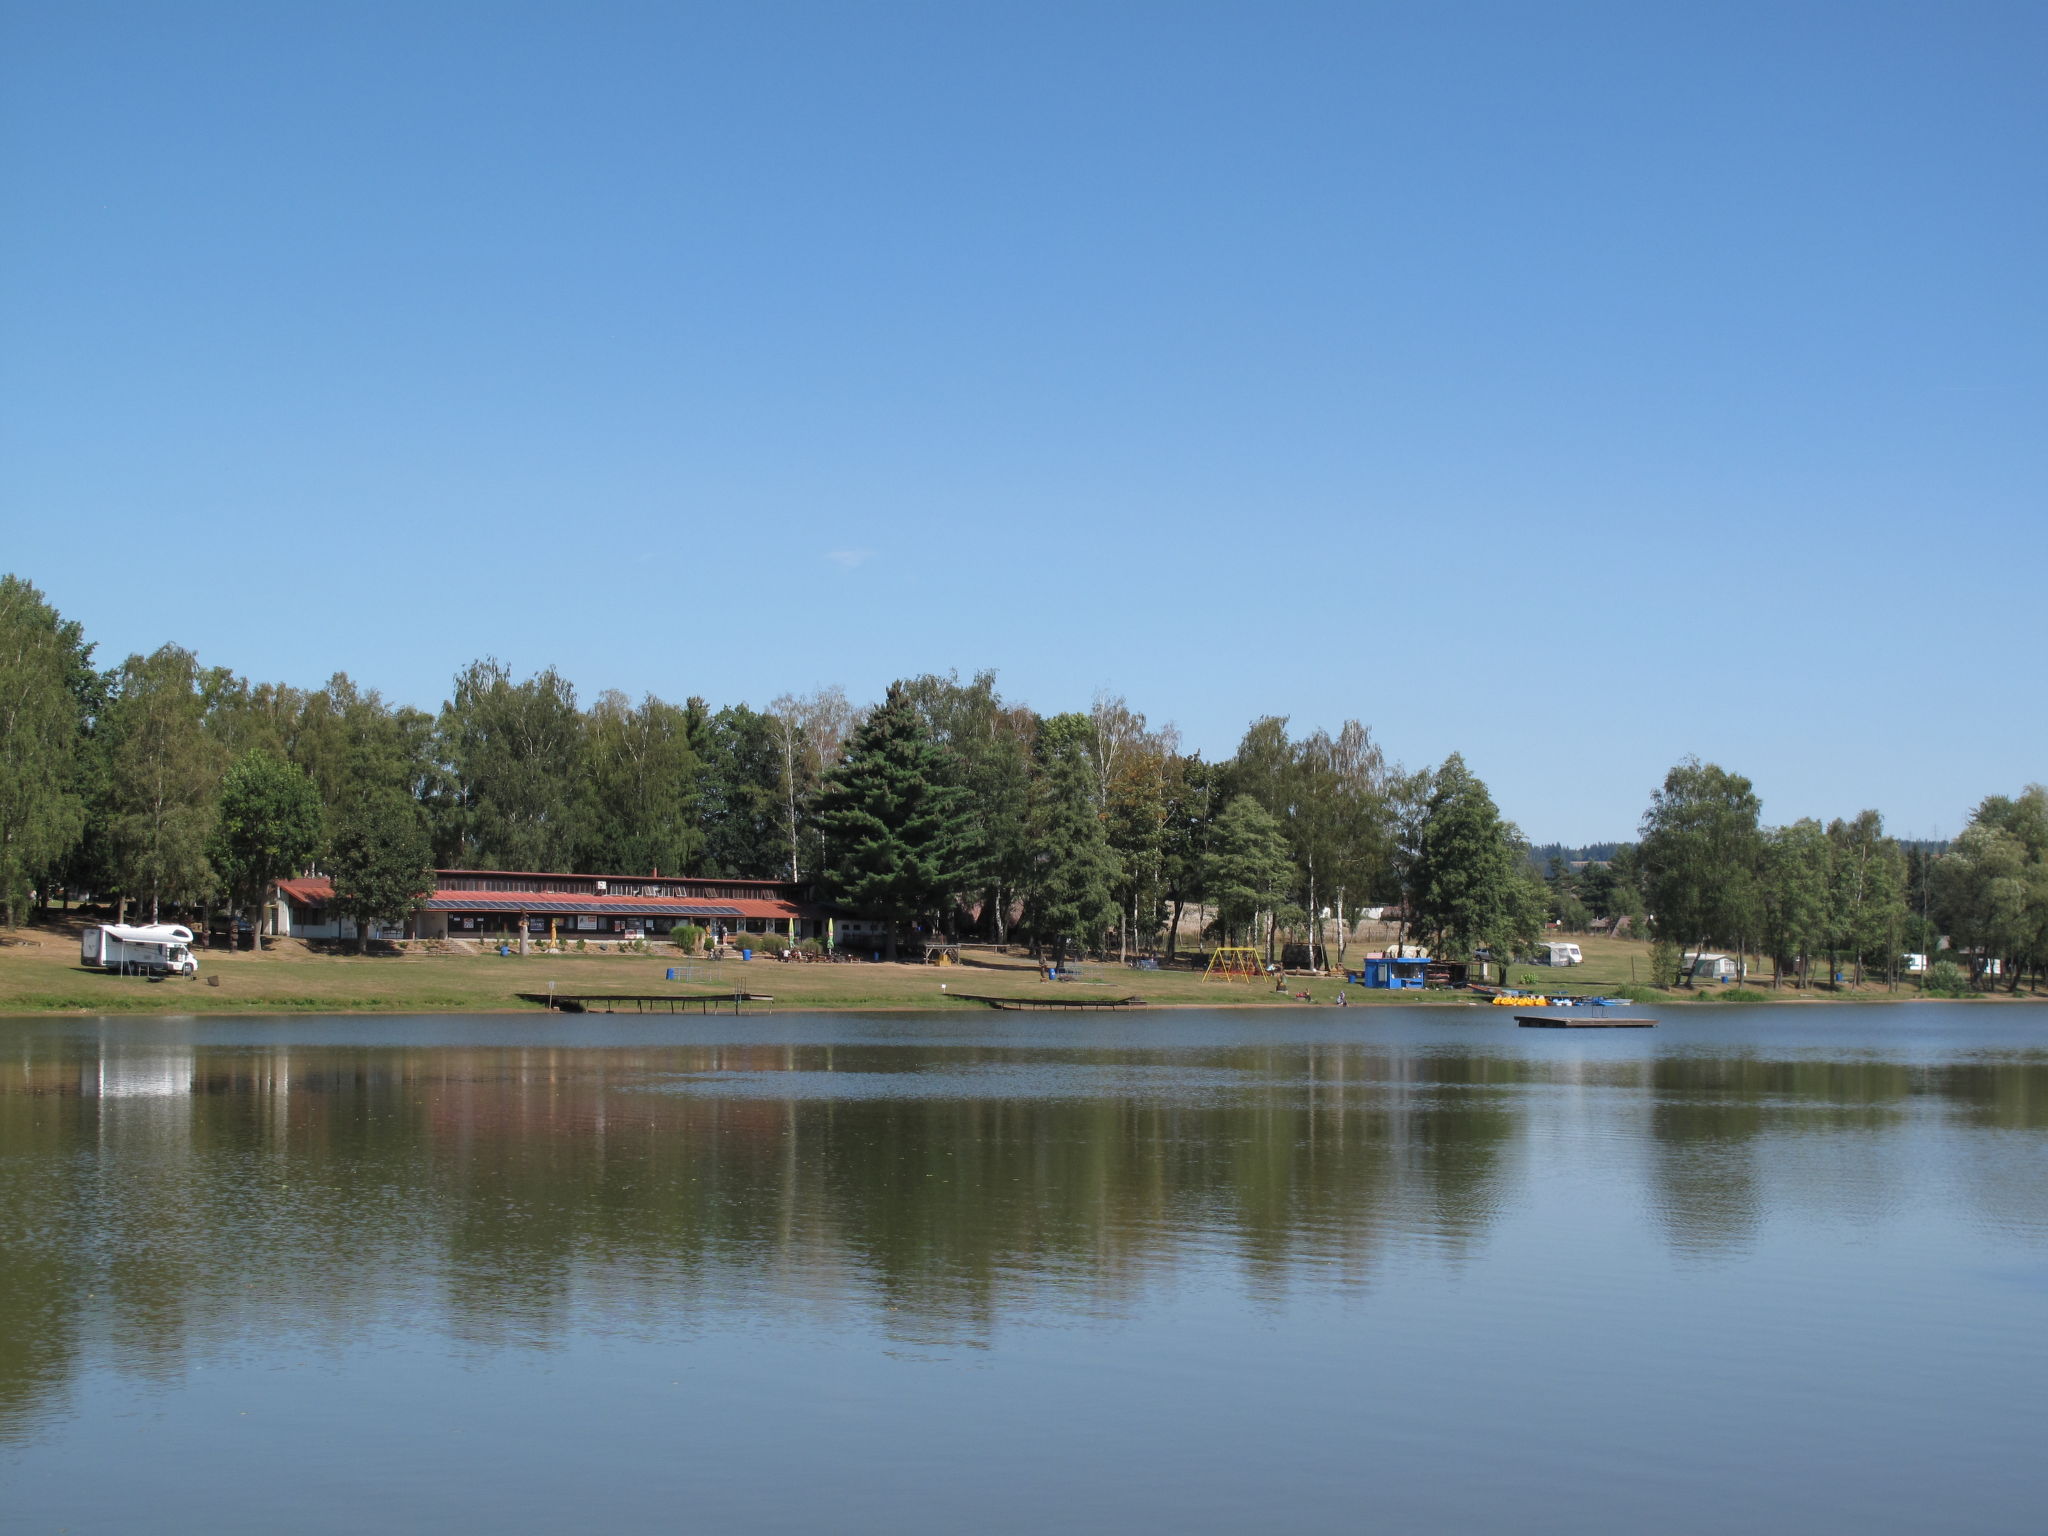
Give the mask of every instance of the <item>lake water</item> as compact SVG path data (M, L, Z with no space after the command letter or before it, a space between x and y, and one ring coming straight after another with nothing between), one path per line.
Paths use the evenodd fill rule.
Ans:
M1656 1031L1526 1032L1494 1010L1360 1009L1075 1016L461 1017L0 1023L0 1529L27 1532L736 1532L2041 1533L2048 1505L2048 1009L1970 1004L1669 1010Z

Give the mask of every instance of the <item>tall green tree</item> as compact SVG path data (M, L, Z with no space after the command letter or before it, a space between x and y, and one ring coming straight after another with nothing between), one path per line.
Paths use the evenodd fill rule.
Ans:
M1338 921L1340 964L1348 950L1349 934L1360 910L1378 895L1395 895L1393 813L1388 791L1391 776L1383 754L1361 721L1346 720L1335 737L1319 729L1302 740L1295 750L1297 820L1296 857L1303 879L1303 904L1310 913L1320 943L1325 902Z
M287 740L290 759L308 774L319 790L328 831L338 828L343 810L370 795L395 794L416 800L431 811L439 809L445 785L442 770L436 765L435 716L414 707L389 705L375 689L363 689L346 673L336 673L320 688L304 696ZM461 863L459 829L451 829L449 863Z
M1288 900L1292 863L1280 822L1251 794L1238 794L1226 804L1210 831L1202 878L1210 901L1217 907L1220 932L1226 942L1248 934L1256 936L1263 918L1269 958L1273 942L1274 915Z
M691 746L686 711L650 695L636 706L618 691L607 691L592 706L586 724L583 836L577 867L594 872L641 874L663 869L673 874L696 869L704 842L698 801L702 768Z
M107 806L112 875L122 898L146 902L153 922L160 918L163 903L209 900L216 880L207 858L223 764L220 749L204 730L199 668L192 653L168 644L148 656L132 656L121 666L103 721L108 750Z
M769 879L786 876L787 845L782 792L782 762L774 720L742 703L719 709L705 724L706 753L699 781L699 815L704 834L705 871L736 878Z
M1411 771L1398 771L1388 775L1386 792L1393 873L1402 905L1402 930L1404 936L1414 928L1417 899L1417 876L1423 830L1434 785L1434 770L1425 767Z
M1761 926L1757 873L1762 847L1758 823L1760 803L1748 779L1690 758L1671 769L1642 821L1639 849L1647 904L1657 937L1700 951L1713 944L1746 948Z
M1832 926L1831 906L1832 852L1829 840L1818 821L1808 818L1760 835L1760 896L1761 938L1773 957L1773 987L1788 969L1803 987L1810 978L1810 957L1826 947Z
M969 812L955 767L925 728L901 683L894 683L883 702L859 725L821 795L817 820L826 837L830 880L841 898L854 907L888 920L887 953L895 958L899 926L914 919L935 915L960 887L967 865Z
M1181 921L1188 903L1207 904L1207 857L1213 824L1222 807L1217 794L1218 773L1197 754L1175 755L1168 765L1164 794L1161 872L1164 895L1168 904L1166 954L1170 960L1175 954Z
M257 746L238 759L223 776L208 856L234 907L249 915L254 949L262 950L262 911L269 884L304 867L323 846L323 815L318 789L301 770Z
M79 792L79 761L86 724L75 679L81 668L89 672L90 651L76 622L65 621L34 586L12 575L0 576L0 910L7 927L21 920L29 890L70 851L82 828L84 807Z
M304 695L288 685L272 683L255 684L225 667L210 667L200 670L198 684L204 728L220 750L222 762L233 763L250 751L261 748L278 759L286 757L304 707Z
M1070 950L1095 945L1118 914L1116 888L1120 866L1107 838L1107 818L1097 805L1099 782L1094 771L1088 717L1068 713L1042 722L1038 737L1038 764L1030 829L1032 860L1027 886L1027 921L1035 939L1053 944L1057 959L1065 960Z
M783 694L771 702L766 718L778 760L779 807L787 857L785 876L792 881L802 880L808 863L810 873L817 874L820 845L809 822L825 778L837 764L855 722L855 712L842 689L836 686L818 688L806 695Z
M1121 697L1101 696L1097 699L1088 721L1087 754L1094 768L1104 835L1114 863L1113 884L1121 951L1127 956L1133 946L1150 946L1159 930L1165 878L1167 795L1172 763L1178 754L1179 738L1174 727L1151 728L1143 714L1131 709Z
M1319 949L1325 940L1324 912L1338 920L1342 954L1358 909L1398 892L1396 812L1392 797L1400 774L1389 768L1365 725L1348 719L1335 736L1319 728L1298 741L1290 740L1285 717L1264 717L1248 728L1226 773L1233 792L1250 794L1283 826L1294 868L1289 898L1307 918L1310 934Z
M968 811L964 859L967 881L979 896L981 934L997 943L1006 942L1011 910L1030 877L1032 850L1029 835L1035 745L1040 722L1032 710L1006 702L995 687L996 673L984 670L963 684L956 675L925 674L904 684L905 693L932 739L944 748L957 785L966 792Z
M396 793L388 791L369 795L345 809L333 837L330 861L335 908L355 923L357 953L366 952L370 928L375 923L402 921L434 888L432 849L418 804Z
M1896 962L1897 939L1905 924L1904 856L1895 840L1885 836L1882 815L1868 808L1852 819L1836 819L1826 829L1831 853L1833 929L1835 938L1848 952L1854 966L1856 984L1864 982L1867 961L1882 955L1888 976Z
M2008 967L2008 990L2016 992L2022 976L2031 970L2036 976L2048 975L2048 787L2032 783L2018 797L1992 796L1980 804L1974 819L1979 823L1997 828L2016 840L2022 851L2020 915L2014 934L2011 963Z
M1421 931L1431 936L1432 949L1467 953L1483 945L1504 962L1514 951L1532 946L1541 930L1545 900L1542 886L1527 865L1518 833L1501 818L1485 784L1469 771L1460 755L1452 754L1435 773L1420 832L1413 874L1413 919Z
M563 869L573 864L582 839L584 731L573 687L551 667L516 685L502 662L489 658L471 663L455 680L454 694L440 715L440 741L452 788L446 852L455 865L488 869L543 871Z
M1954 946L1968 954L1975 982L1988 982L1989 960L1997 959L2013 991L2026 971L2040 971L2048 961L2048 791L2037 784L2016 798L1993 796L1980 803L1970 823L1932 867L1933 915Z

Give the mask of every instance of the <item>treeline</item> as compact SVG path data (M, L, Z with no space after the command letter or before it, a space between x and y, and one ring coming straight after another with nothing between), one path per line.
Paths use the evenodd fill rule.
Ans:
M1993 795L1980 802L1964 831L1949 845L1903 844L1887 835L1875 809L1826 823L1807 818L1777 828L1760 825L1760 801L1748 778L1692 759L1672 769L1643 818L1641 843L1617 858L1652 917L1659 973L1677 972L1680 946L1768 955L1774 962L1773 981L1788 975L1805 985L1817 959L1859 985L1872 968L1894 977L1904 953L1933 954L1945 939L1952 952L1937 968L1953 967L1964 983L1981 986L2000 975L2015 992L2024 976L2041 974L2048 959L2048 790L2033 784L2016 796Z
M1964 895L2042 864L2041 839L2022 827L2040 792L1979 811L1983 829L1945 856L1911 862L1870 811L1839 828L1759 829L1748 783L1693 763L1676 768L1645 819L1643 842L1575 872L1554 858L1549 881L1461 756L1415 771L1388 761L1362 723L1295 735L1279 716L1254 721L1230 758L1211 763L1120 698L1099 697L1087 711L1044 715L999 694L993 674L908 677L864 708L833 687L755 707L604 693L587 706L553 668L519 680L490 658L463 668L437 712L393 705L340 673L316 690L251 680L170 645L101 670L90 641L28 582L6 575L0 582L0 894L12 925L35 892L86 891L144 913L255 911L272 879L316 868L333 879L340 908L363 921L403 916L439 867L632 874L658 871L791 880L901 927L1098 951L1173 951L1184 915L1199 910L1211 939L1264 946L1321 945L1333 923L1336 961L1366 908L1397 907L1407 936L1441 953L1524 953L1547 925L1653 913L1656 935L1677 945L1742 945L1805 961L1827 951L1870 960L1916 938L1902 894L1918 879L1967 942L2038 963L2006 913L2006 895ZM1801 899L1817 869L1809 829L1825 844L1824 910Z
M691 873L794 880L867 913L1000 941L1019 936L1067 948L1171 949L1183 914L1200 907L1221 939L1272 947L1303 936L1324 911L1344 935L1365 907L1406 904L1416 929L1448 942L1526 942L1543 922L1543 889L1523 868L1521 841L1459 759L1419 772L1388 763L1361 723L1294 736L1279 717L1255 722L1230 760L1211 763L1120 698L1098 698L1087 712L1044 715L999 694L993 674L910 677L865 709L832 688L755 707L603 694L586 707L554 669L519 680L493 659L466 666L436 713L392 704L341 674L316 690L256 681L170 645L101 670L86 637L25 580L0 577L0 707L7 711L5 779L0 779L0 896L13 923L34 891L86 890L148 913L254 907L270 879L315 867L333 877L344 909L369 917L403 914L433 867Z

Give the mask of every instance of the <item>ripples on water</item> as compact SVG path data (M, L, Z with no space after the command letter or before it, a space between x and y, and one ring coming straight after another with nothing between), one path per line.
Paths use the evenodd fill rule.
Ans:
M1905 1009L1689 1014L1653 1034L1565 1038L1407 1010L1002 1023L889 1019L312 1021L55 1025L16 1021L0 1081L0 1483L34 1528L133 1529L171 1488L213 1529L429 1529L464 1514L504 1530L669 1527L680 1499L714 1529L1356 1529L1367 1510L1397 1530L2039 1530L2042 1328L2048 1295L2048 1059L2036 1010Z

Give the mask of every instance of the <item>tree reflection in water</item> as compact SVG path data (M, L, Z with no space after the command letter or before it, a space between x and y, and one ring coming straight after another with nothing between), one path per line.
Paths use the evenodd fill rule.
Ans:
M1466 1263L1553 1159L1598 1155L1640 1181L1656 1229L1680 1255L1739 1254L1771 1211L1883 1222L1923 1192L1975 1201L1988 1220L2041 1230L2048 1196L1970 1140L2048 1125L2048 1064L2039 1056L1924 1062L1696 1050L1607 1058L1501 1044L1245 1043L1109 1049L1081 1045L876 1043L531 1048L155 1045L36 1034L0 1070L0 1225L9 1236L0 1330L0 1439L22 1436L90 1359L165 1377L252 1336L317 1349L420 1320L476 1348L547 1347L577 1328L671 1332L804 1310L826 1317L852 1310L898 1339L991 1344L1011 1315L1115 1317L1188 1271L1224 1272L1249 1294L1277 1300L1302 1287L1363 1286L1388 1261ZM1915 1126L1938 1128L1950 1152L1933 1178L1911 1154ZM1597 1153L1573 1150L1545 1127L1597 1126Z

